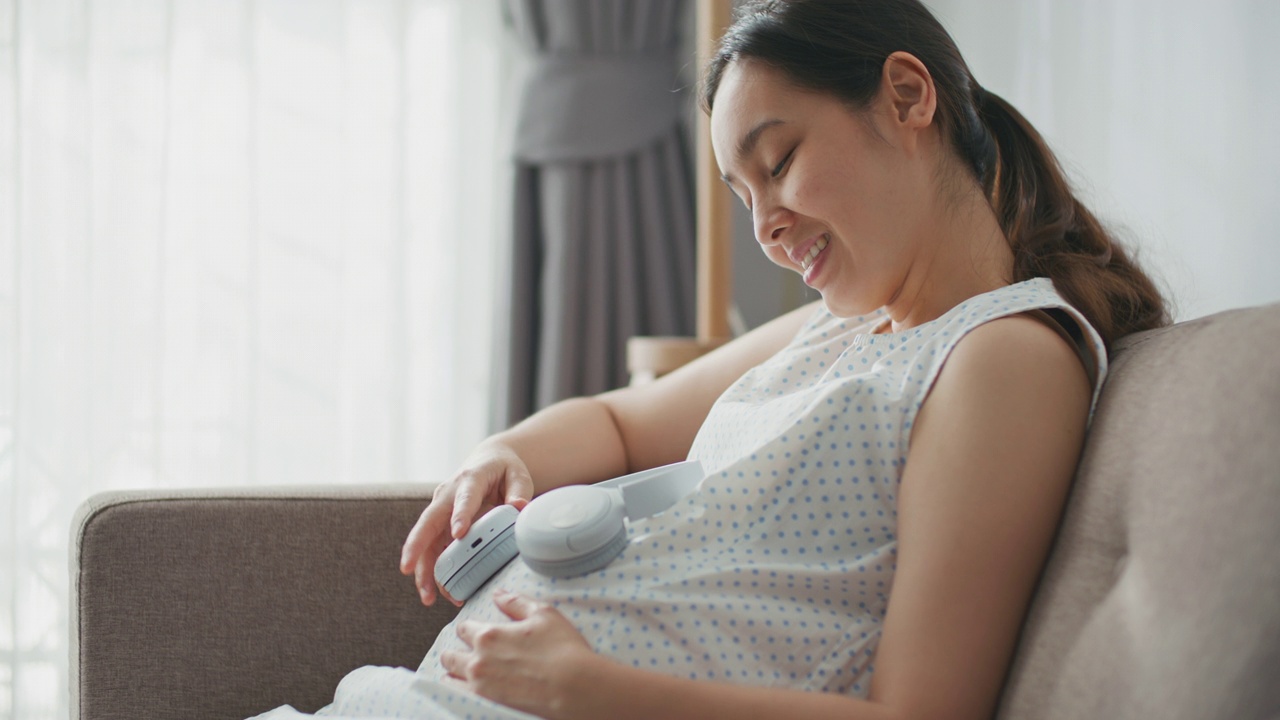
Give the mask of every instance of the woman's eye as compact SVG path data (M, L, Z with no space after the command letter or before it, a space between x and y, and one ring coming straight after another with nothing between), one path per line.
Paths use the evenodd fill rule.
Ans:
M778 177L784 169L794 152L794 148L775 166L771 172L771 177Z

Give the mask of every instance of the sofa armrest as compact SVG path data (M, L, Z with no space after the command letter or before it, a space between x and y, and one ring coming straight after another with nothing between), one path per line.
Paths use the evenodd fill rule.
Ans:
M348 671L363 665L417 666L438 631L456 612L447 602L428 609L420 604L411 579L400 575L397 566L401 542L429 499L430 487L383 485L119 492L94 496L78 510L72 544L71 697L72 718L243 718L286 703L310 712L330 701L337 683Z

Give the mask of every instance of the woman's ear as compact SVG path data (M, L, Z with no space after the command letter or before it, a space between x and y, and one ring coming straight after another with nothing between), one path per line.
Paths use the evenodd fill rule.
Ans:
M899 51L891 54L886 60L882 68L881 93L893 110L895 123L905 130L920 130L932 124L937 104L936 87L928 70L918 58L907 52Z

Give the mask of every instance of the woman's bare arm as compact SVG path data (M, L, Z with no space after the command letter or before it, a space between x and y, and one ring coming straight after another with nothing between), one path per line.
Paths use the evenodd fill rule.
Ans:
M650 383L623 388L592 397L570 399L550 407L486 441L509 447L524 461L533 480L535 494L564 485L590 483L685 459L701 424L718 396L744 373L784 347L815 308L816 302L791 312Z
M715 399L741 375L785 346L815 308L812 304L782 316L651 383L620 389L593 397L565 400L541 411L508 430L488 438L476 448L453 477L441 485L407 537L400 558L400 571L413 574L423 603L432 604L437 596L434 578L435 561L451 540L464 536L474 519L490 508L506 502L520 508L536 494L565 485L590 483L683 459Z
M599 658L556 610L524 598L498 597L499 605L518 622L505 625L460 624L458 633L474 652L447 654L445 667L483 696L551 718L701 718L705 717L890 719L985 718L992 714L1037 577L1046 559L1083 441L1091 389L1076 352L1052 330L1034 319L1016 317L993 321L974 330L956 346L917 418L900 489L897 569L875 660L869 698L859 700L837 695L694 681L642 670Z
M1036 583L1048 555L1084 441L1092 389L1078 353L1049 326L1030 317L1018 316L990 322L973 330L954 349L915 422L899 496L898 562L872 681L871 699L911 710L911 717L991 718Z

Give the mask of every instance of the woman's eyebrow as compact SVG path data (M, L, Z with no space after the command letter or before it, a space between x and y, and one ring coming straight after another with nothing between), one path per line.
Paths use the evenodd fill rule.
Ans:
M786 123L780 119L766 119L755 126L742 137L737 146L736 153L736 161L740 162L750 154L754 149L764 131L772 127ZM728 184L732 184L732 178L726 174L722 174L722 180Z

